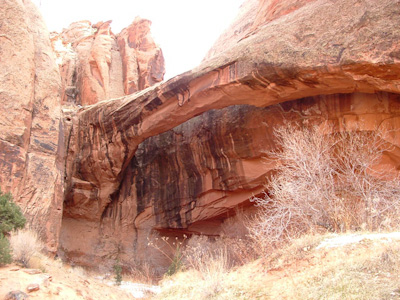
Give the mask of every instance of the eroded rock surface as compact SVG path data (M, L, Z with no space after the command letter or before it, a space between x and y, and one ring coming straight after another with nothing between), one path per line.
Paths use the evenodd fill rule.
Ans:
M317 124L330 123L338 128L356 125L369 131L384 125L388 128L398 128L400 80L400 5L399 1L348 0L344 1L315 0L311 1L259 1L256 15L245 12L242 16L251 16L251 20L237 20L239 34L223 49L219 49L218 42L209 56L199 67L145 91L112 101L106 101L81 110L72 116L67 165L67 189L61 243L68 256L81 262L94 262L120 249L127 261L129 253L149 253L145 248L148 230L154 229L177 232L198 232L213 234L232 209L247 202L250 196L262 190L265 178L274 166L262 163L265 151L273 146L271 134L273 127L283 123L285 119ZM387 161L397 167L399 163L398 154L396 149ZM399 137L395 135L389 139L392 144L399 147ZM206 111L245 104L201 115ZM251 0L247 7L252 7L257 4ZM78 239L73 232L81 232Z
M150 29L151 21L137 17L130 26L122 30L118 37L118 43L120 50L123 63L124 89L126 95L131 94L137 91L142 90L155 84L163 80L165 72L165 66L164 59L161 48L156 45L150 33Z
M127 263L151 257L153 264L163 261L147 247L147 235L155 229L166 234L200 233L214 235L237 207L247 207L251 196L261 192L267 179L274 167L274 162L264 160L268 151L274 146L272 129L288 120L308 125L327 124L338 130L355 126L363 130L396 129L385 137L394 147L381 162L400 168L400 140L397 130L400 125L400 1L396 0L284 0L248 0L234 25L217 42L199 67L163 83L150 86L162 80L164 69L162 53L149 34L150 21L138 19L116 36L112 33L109 21L92 24L87 21L74 23L60 34L52 37L60 70L56 65L46 30L34 7L27 1L12 0L0 7L0 101L3 106L0 122L0 185L7 191L11 191L29 219L42 233L50 250L57 249L61 216L60 253L77 262L93 266L117 256ZM61 123L60 103L68 105ZM77 109L74 104L85 105Z
M111 31L111 21L94 24L88 21L82 21L73 23L59 34L53 32L52 37L53 47L57 55L57 61L59 65L62 79L62 100L64 104L73 103L71 104L87 105L94 104L102 100L120 97L143 89L163 80L164 72L164 60L161 49L156 45L151 36L150 29L151 21L137 17L134 22L117 36Z
M35 6L28 1L11 0L2 2L0 9L0 102L1 108L0 113L0 184L3 191L12 193L15 201L19 204L31 225L40 232L46 243L47 249L53 252L57 251L63 204L64 162L64 145L63 136L59 134L62 129L60 101L60 77L51 46L47 30Z

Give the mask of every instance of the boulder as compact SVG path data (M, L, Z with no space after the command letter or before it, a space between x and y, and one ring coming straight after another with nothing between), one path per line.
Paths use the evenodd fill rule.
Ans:
M26 288L27 292L30 293L36 291L38 291L40 288L39 284L29 284Z
M12 291L8 293L7 293L4 299L5 300L22 300L29 299L29 296L25 293L21 291Z

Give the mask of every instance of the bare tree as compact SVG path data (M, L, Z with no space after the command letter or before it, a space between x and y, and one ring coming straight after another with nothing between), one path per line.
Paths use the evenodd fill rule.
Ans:
M395 170L379 170L379 164L383 153L390 151L392 146L384 140L382 131L364 131L358 130L333 132L332 128L301 128L295 125L286 125L275 130L277 149L268 153L269 157L277 161L277 171L269 180L264 197L252 199L260 208L259 214L251 224L250 229L251 233L260 243L266 246L296 237L304 233L323 228L332 231L356 230L362 228L373 230L378 230L398 224L399 214L400 180Z

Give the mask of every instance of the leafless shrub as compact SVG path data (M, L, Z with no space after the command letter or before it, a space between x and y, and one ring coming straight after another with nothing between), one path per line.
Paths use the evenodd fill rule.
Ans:
M38 237L36 232L30 229L24 229L11 233L10 243L12 250L13 256L13 260L21 264L25 267L29 267L29 263L32 257L38 253L44 248Z
M268 247L279 242L297 237L307 232L312 232L322 228L326 230L337 232L341 231L362 229L377 230L397 225L399 220L399 213L400 181L394 170L379 170L379 163L383 154L391 150L381 131L366 131L356 130L352 131L332 132L331 128L299 128L293 125L288 125L274 130L279 149L269 153L270 158L278 161L277 172L270 179L263 198L252 199L260 208L260 212L255 218L249 228L253 237L261 247Z
M165 273L170 276L183 268L186 270L191 269L199 272L205 276L211 276L212 273L222 274L234 266L242 265L255 259L257 254L254 250L252 241L248 236L243 236L242 238L230 236L219 236L210 237L203 235L194 235L189 238L184 234L181 238L175 237L160 236L159 234L153 233L148 239L148 245L161 253L170 263L169 270ZM135 266L130 273L145 272L139 266Z
M174 238L167 236L161 236L156 233L152 233L148 239L148 243L147 245L155 249L161 253L164 257L170 261L170 265L165 275L173 275L181 269L182 265L182 248L184 243L187 238L188 237L184 234L182 238L175 236Z
M131 281L148 284L153 284L160 275L155 267L151 265L150 261L144 260L138 260L134 259L129 261L128 265L129 267L128 272L129 270L129 276L127 276L131 278Z
M187 244L183 252L183 261L186 268L193 269L198 271L204 275L210 275L214 273L222 273L228 270L229 265L228 260L227 245L222 243L214 242L210 241L208 236L194 236L189 239Z
M229 266L236 266L243 265L254 260L259 256L258 249L254 244L254 240L249 237L249 231L248 227L250 215L245 213L242 209L236 208L234 216L225 220L221 227L220 237L215 239L214 243L222 247L226 244Z
M241 238L247 236L249 232L247 224L249 219L249 214L245 212L242 208L235 208L234 212L234 216L228 218L224 220L224 221L221 225L221 229L220 234L221 236L230 237L239 237Z

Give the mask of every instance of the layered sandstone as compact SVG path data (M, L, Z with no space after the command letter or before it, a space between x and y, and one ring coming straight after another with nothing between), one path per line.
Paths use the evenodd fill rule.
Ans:
M91 105L104 100L131 94L163 80L165 71L164 60L161 49L156 45L151 36L150 29L151 22L145 19L137 18L130 26L122 30L118 36L111 31L111 21L101 22L94 24L88 21L82 21L73 23L59 34L53 32L52 37L53 47L56 53L62 79L62 100L63 104Z
M274 169L274 161L265 160L267 151L274 147L273 129L288 120L308 125L327 124L338 130L356 127L362 130L396 129L385 137L394 147L381 162L400 168L400 140L397 130L400 125L400 2L396 0L348 0L342 1L320 0L249 0L243 5L243 10L229 31L222 35L199 67L163 83L149 87L163 79L164 67L162 53L149 34L150 21L137 19L117 36L111 32L110 21L93 24L87 21L74 23L60 34L51 37L57 56L58 70L45 27L34 7L27 1L7 1L0 9L0 54L0 101L3 106L0 121L0 183L3 189L11 192L30 220L41 232L50 250L56 250L60 231L60 254L83 264L97 265L105 259L121 258L127 263L150 257L146 237L154 229L166 234L200 234L215 235L237 207L249 208L249 198L263 190L265 181ZM60 103L68 105L61 123ZM74 104L86 105L76 110ZM153 263L158 259L154 252Z
M149 87L163 80L165 72L165 63L161 48L158 47L151 36L150 29L151 21L137 17L130 26L122 30L117 39L123 63L123 78L124 90L126 95L131 94L135 92Z
M316 0L312 1L261 1L251 22L237 20L240 36L232 40L228 49L216 46L206 61L193 70L140 93L88 107L71 116L71 131L68 136L67 185L61 243L68 257L85 262L107 257L119 250L128 261L128 253L145 253L145 239L149 230L215 234L219 225L238 205L246 205L250 196L261 191L266 177L274 166L264 163L265 152L273 146L272 129L288 119L311 124L329 123L338 128L355 126L367 130L374 130L381 126L398 129L400 80L400 18L398 1L349 0L341 1ZM397 167L400 161L397 151L399 140L396 134L387 138L396 148L386 161ZM215 108L221 110L199 115ZM73 232L80 232L79 238Z
M16 202L20 205L30 224L40 232L46 243L48 250L55 252L58 246L58 240L63 206L64 158L64 145L63 136L58 133L63 132L61 119L60 100L60 86L59 73L55 61L46 27L35 7L28 1L9 0L1 3L0 10L0 103L2 108L0 112L0 185L3 191L11 192Z

